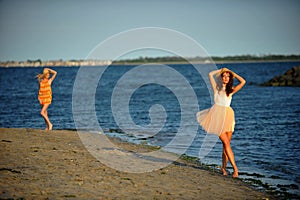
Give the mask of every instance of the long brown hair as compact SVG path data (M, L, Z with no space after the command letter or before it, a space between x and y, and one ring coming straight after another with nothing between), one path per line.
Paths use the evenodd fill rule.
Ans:
M222 73L221 71L219 83L217 87L218 91L219 89L220 91L223 86L222 78L224 73L229 73L229 81L226 85L225 90L227 96L229 96L233 91L234 76L232 72L230 71L223 71Z
M229 73L229 81L226 85L226 86L225 90L228 97L233 91L233 87L234 77L232 73L233 72L227 71L226 71L222 73L221 76L222 77L224 73L227 73L225 72Z

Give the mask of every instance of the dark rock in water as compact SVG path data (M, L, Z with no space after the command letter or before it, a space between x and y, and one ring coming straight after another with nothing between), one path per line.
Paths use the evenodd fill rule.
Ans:
M294 67L286 71L283 75L277 76L276 76L270 80L260 85L263 86L287 86L300 87L300 66L296 66L298 67Z

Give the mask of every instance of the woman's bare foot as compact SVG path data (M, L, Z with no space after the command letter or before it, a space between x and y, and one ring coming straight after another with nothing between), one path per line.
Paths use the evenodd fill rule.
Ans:
M238 178L238 171L234 171L233 176L233 178Z
M52 130L53 126L52 124L49 124L49 129L47 130Z
M221 170L224 176L227 176L228 174L226 169L224 168L221 169Z

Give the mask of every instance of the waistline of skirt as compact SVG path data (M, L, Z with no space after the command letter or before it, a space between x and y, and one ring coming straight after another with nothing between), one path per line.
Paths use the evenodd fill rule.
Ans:
M222 106L222 107L231 108L230 106L220 105L222 104L215 103L215 105Z

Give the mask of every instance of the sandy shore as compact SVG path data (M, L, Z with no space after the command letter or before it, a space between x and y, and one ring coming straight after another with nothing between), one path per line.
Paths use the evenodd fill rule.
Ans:
M249 187L240 180L228 177L224 177L220 174L212 171L205 170L195 163L180 159L164 168L159 170L145 173L131 173L121 172L111 168L103 164L91 155L82 144L77 132L73 131L53 131L49 132L41 130L27 129L14 129L0 128L0 199L115 199L268 199L268 195L255 190ZM136 145L123 142L113 139L114 144L130 151L150 151L147 147L140 145Z

